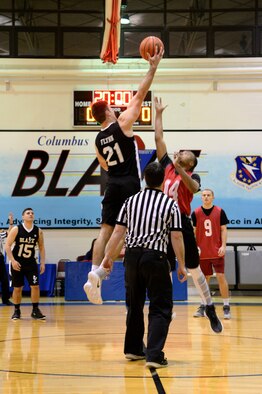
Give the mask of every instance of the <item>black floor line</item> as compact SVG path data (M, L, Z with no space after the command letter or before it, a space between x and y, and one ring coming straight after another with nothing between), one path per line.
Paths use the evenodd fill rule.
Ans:
M166 393L163 386L159 376L155 368L149 368L150 371L157 390L157 393L160 394L166 394Z

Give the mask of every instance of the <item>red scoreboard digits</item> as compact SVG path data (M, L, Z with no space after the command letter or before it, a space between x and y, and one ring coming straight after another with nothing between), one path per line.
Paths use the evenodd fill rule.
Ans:
M116 113L117 117L126 109L136 91L126 90L94 90L92 91L74 91L74 122L73 126L78 127L95 128L99 126L99 125L92 116L91 107L92 102L96 102L102 100L107 101ZM152 94L150 90L142 103L140 115L134 124L134 129L144 129L153 127L152 110Z
M113 90L107 91L95 90L93 96L93 101L95 102L101 100L107 101L111 106L115 106L126 107L129 103L131 100L133 96L133 92L131 91L116 91L118 90L111 91Z

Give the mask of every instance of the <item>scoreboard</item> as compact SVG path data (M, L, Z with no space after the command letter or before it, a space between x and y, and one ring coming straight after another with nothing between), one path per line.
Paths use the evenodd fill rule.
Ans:
M87 91L82 90L78 91L74 91L73 103L74 107L74 120L73 127L83 127L93 129L99 127L99 123L92 117L91 108L91 103L101 100L107 101L115 112L117 117L126 109L133 96L135 95L136 91L128 90L91 90ZM138 118L134 123L134 129L153 129L152 104L152 92L149 90L142 104L140 114Z

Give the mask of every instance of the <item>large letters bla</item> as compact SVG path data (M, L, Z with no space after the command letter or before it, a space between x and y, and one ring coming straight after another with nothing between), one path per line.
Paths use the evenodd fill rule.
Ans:
M42 186L45 180L45 176L43 170L46 166L49 160L49 156L47 152L38 150L29 150L27 154L23 164L15 186L12 193L12 196L21 196L23 197L35 194ZM46 193L46 196L65 196L69 188L55 188L59 180L64 166L70 150L63 150L61 153ZM35 183L32 187L28 188L23 187L24 183L27 178L35 178ZM39 166L35 168L31 168L32 164L34 160L40 160Z
M43 185L45 180L45 175L43 171L49 160L49 155L47 152L39 150L29 150L26 156L16 183L11 196L19 196L24 197L32 195L39 191ZM78 196L86 185L100 185L100 195L104 194L106 179L105 171L101 169L101 176L93 176L93 174L99 165L97 158L96 157L89 167L67 196L74 197ZM56 166L54 170L48 187L45 196L66 196L69 188L59 188L57 185L62 174L63 169L69 154L71 150L62 150ZM23 187L27 178L32 178L35 180L35 184L31 187ZM37 167L33 168L33 162L39 160L40 162Z

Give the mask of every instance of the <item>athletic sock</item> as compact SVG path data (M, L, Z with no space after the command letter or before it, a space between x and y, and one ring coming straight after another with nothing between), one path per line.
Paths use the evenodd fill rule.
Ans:
M95 272L99 277L102 280L106 278L109 274L109 271L100 266Z
M188 269L188 270L191 274L195 286L199 292L199 293L204 305L211 305L212 303L212 299L209 287L207 282L205 276L199 267L192 269Z

